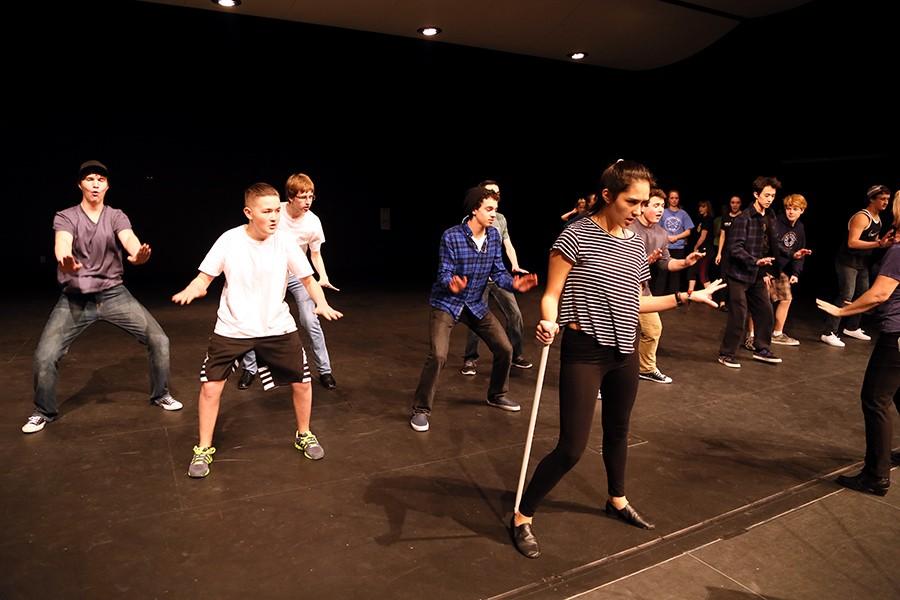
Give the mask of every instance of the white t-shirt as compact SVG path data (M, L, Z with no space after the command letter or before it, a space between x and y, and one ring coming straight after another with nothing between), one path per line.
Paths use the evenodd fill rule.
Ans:
M305 215L299 218L292 218L288 212L288 202L282 202L278 230L284 232L291 239L296 240L304 256L308 249L314 252L318 252L325 241L324 233L320 219L311 211L307 211Z
M224 272L226 280L221 296L215 329L215 334L232 338L254 338L284 334L296 331L297 327L285 299L288 271L301 278L312 275L313 271L306 257L300 251L293 239L279 231L262 241L255 240L248 235L245 226L240 226L222 233L198 268L202 273L215 277Z

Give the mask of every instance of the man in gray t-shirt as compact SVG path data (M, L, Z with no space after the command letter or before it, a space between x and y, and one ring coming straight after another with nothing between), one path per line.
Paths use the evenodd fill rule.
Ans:
M150 403L167 410L178 410L183 406L169 394L169 340L156 320L129 292L123 284L123 264L121 246L128 252L128 262L138 266L148 261L151 251L147 244L142 244L132 230L129 219L121 210L105 206L105 198L108 188L108 168L98 161L89 161L82 164L79 171L79 185L82 195L81 203L57 213L54 219L55 242L54 249L58 265L57 277L63 291L43 331L34 355L34 412L22 428L23 433L36 433L58 417L56 386L59 362L75 339L95 321L106 321L121 328L148 348L150 366Z
M643 241L648 258L648 263L655 264L659 274L682 270L697 262L704 255L694 252L684 258L672 259L668 251L669 239L667 231L659 224L665 205L665 193L659 189L652 189L647 203L642 206L642 214L629 226ZM656 352L662 332L662 324L658 313L639 313L640 329L639 354L640 369L639 378L660 383L672 383L672 378L662 373L658 368L656 362ZM648 282L644 282L642 294L646 296L652 295Z

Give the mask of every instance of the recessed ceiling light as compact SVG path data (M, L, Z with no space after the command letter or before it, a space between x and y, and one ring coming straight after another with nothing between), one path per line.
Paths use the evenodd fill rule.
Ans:
M427 26L418 29L417 31L418 33L427 37L432 37L440 34L442 30L440 28L433 26Z
M568 55L570 59L578 61L584 59L587 55L586 53L582 52L574 52Z
M213 4L215 4L222 7L231 8L239 6L241 4L241 0L211 0Z

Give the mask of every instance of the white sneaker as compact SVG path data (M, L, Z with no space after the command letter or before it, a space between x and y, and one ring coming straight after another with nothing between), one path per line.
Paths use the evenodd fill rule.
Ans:
M22 426L21 431L26 434L38 432L42 430L48 422L43 415L37 414L29 417L25 424Z
M182 409L183 404L167 393L163 396L151 401L151 404L158 406L168 411L176 411Z
M865 333L860 327L854 330L847 330L846 327L843 331L843 334L856 339L864 341L870 341L871 337Z
M820 336L821 341L831 346L840 348L845 347L845 343L837 336L833 333L828 334Z

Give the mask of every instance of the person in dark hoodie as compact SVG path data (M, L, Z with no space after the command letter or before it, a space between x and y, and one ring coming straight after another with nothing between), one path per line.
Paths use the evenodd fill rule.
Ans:
M775 322L772 334L771 343L792 346L799 345L799 341L783 332L792 299L791 286L797 283L802 272L805 257L813 252L806 247L805 227L799 220L807 207L807 202L804 196L797 194L790 194L784 198L785 213L779 214L773 224L774 234L777 244L775 255L775 275L771 281L770 296L775 305Z
M489 280L506 291L526 292L537 285L537 276L533 274L511 276L503 263L501 234L493 225L496 218L498 197L495 191L480 186L468 189L463 206L466 216L461 223L443 232L440 244L438 274L430 295L430 348L414 396L410 426L417 432L427 432L439 375L447 359L451 331L458 322L463 322L486 343L494 356L487 400L489 405L511 412L520 411L520 405L507 397L509 377L513 356L512 346L502 326L490 311L484 297L484 292Z

